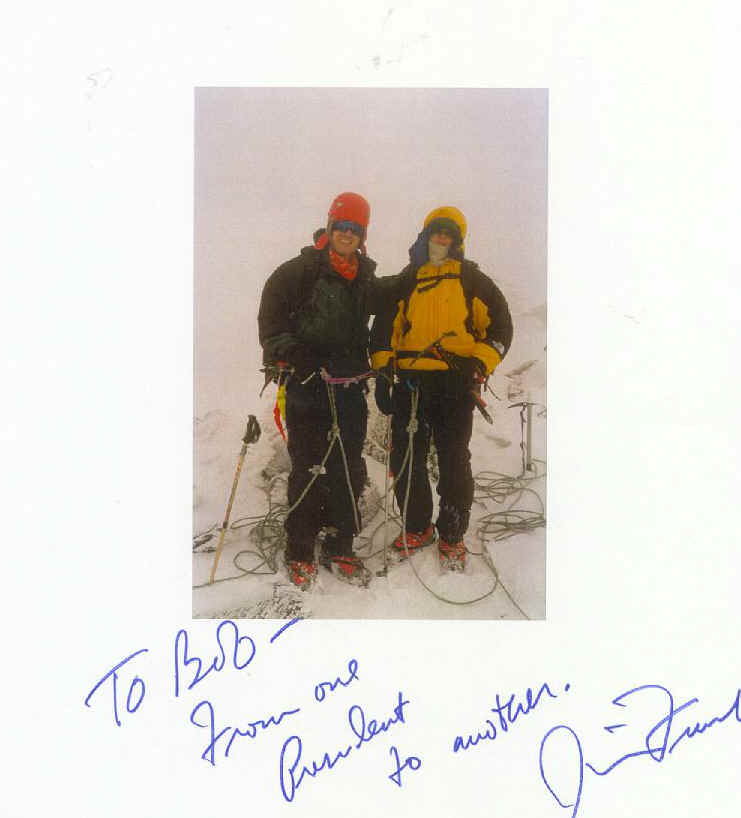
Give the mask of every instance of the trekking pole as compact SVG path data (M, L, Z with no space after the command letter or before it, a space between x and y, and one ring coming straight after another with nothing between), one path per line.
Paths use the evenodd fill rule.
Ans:
M241 471L248 445L255 442L259 439L261 431L257 420L254 415L249 415L247 424L244 435L242 439L242 445L228 502L210 575L209 584L213 584L216 571L220 557L235 495Z

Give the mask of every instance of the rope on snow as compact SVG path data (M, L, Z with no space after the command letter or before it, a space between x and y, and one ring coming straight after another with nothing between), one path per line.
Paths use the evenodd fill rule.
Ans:
M347 484L352 500L356 531L360 532L360 522L349 474L349 469L339 428L334 392L334 386L344 380L330 378L322 373L327 388L332 416L328 448L320 464L314 469L312 478L292 507L274 502L272 495L276 482L286 479L277 474L265 489L268 505L267 514L238 518L229 527L229 531L250 527L249 537L255 541L256 550L243 549L234 556L233 563L239 574L192 586L194 590L216 583L239 579L246 575L267 575L278 573L278 556L285 547L284 521L302 501L319 475L323 472L334 445L339 443ZM523 474L514 477L493 471L483 471L474 476L475 490L474 501L484 505L488 500L501 504L512 498L511 504L504 510L490 513L479 519L476 531L479 540L498 542L545 525L544 506L541 498L529 484L545 476L545 472L539 474L533 464L545 462L535 459L529 464L534 476L525 476L526 465L523 459ZM394 498L394 489L412 460L414 435L416 431L418 394L415 388L412 394L412 410L409 427L409 442L398 474L390 485L387 478L384 494L371 515L372 520L383 505L386 509L384 519L368 537L359 537L361 544L355 550L371 549L371 553L361 555L367 561L382 552L386 568L387 541L385 535L383 549L372 550L376 536L383 527L385 533L389 520L399 525L401 533L406 531L405 522L411 484L411 466L408 470L404 504L401 515L388 515L388 500ZM494 576L494 583L487 592L472 599L454 600L437 593L423 581L409 556L405 540L406 556L418 581L432 596L447 604L470 605L491 596L499 586L524 618L529 618L502 581L490 554L484 546L480 552L466 549L469 554L481 557ZM194 537L193 551L209 541L219 527L215 524ZM515 508L522 498L532 496L537 500L538 510ZM257 565L245 569L239 562L243 555L258 557ZM525 450L525 424L521 422L521 449ZM387 456L390 443L387 429L387 438L384 446ZM388 479L388 458L385 472Z

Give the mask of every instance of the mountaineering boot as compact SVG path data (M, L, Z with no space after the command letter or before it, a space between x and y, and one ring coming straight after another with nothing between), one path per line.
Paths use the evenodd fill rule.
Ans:
M463 572L465 568L466 549L463 541L461 540L455 543L451 543L441 538L439 542L439 552L440 566L442 570L448 570L458 572Z
M350 584L362 587L367 587L371 578L371 574L365 567L361 559L356 556L353 551L353 535L339 532L335 527L327 526L321 547L320 556L320 564L333 574L337 578Z
M462 540L455 543L451 543L441 538L439 542L439 556L441 569L458 572L463 572L465 568L466 548Z
M353 555L333 555L322 553L320 563L337 578L347 583L361 587L367 587L371 578L371 573L364 565L361 559Z
M434 529L431 524L422 533L406 532L406 535L400 534L392 544L388 550L389 558L391 562L400 562L407 559L407 551L410 556L434 542Z
M295 560L286 560L286 566L289 578L292 583L302 590L310 590L313 586L317 577L317 564L314 562Z

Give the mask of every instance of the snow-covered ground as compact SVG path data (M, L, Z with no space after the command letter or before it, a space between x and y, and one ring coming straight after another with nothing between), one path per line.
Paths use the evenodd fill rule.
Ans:
M262 374L251 376L248 393L255 397L243 416L231 410L212 410L194 420L194 537L209 530L214 535L205 542L194 538L193 567L193 616L197 618L248 617L284 618L299 615L325 619L541 619L545 617L545 526L497 540L491 534L481 537L477 531L486 516L512 506L538 513L545 502L546 420L545 305L518 313L513 310L515 337L511 350L489 383L496 396L485 396L495 423L491 426L476 412L471 447L473 473L483 487L493 472L516 477L523 474L521 407L510 408L511 404L530 401L536 404L532 410L532 454L535 470L526 473L528 491L497 502L478 491L466 543L470 552L486 552L491 559L471 554L464 574L440 573L434 547L382 574L384 534L390 542L400 529L394 525L384 526L383 494L386 477L380 448L386 423L369 395L369 438L365 450L370 484L361 500L363 526L355 551L366 559L374 577L366 590L345 584L321 568L315 589L301 593L289 583L280 554L274 564L275 572L261 563L247 519L263 517L269 510L268 491L272 481L272 503L285 503L283 478L289 466L285 445L273 421L275 386L270 384L260 400ZM216 543L230 493L248 414L255 414L263 431L259 440L247 448L230 520L214 584L208 584Z

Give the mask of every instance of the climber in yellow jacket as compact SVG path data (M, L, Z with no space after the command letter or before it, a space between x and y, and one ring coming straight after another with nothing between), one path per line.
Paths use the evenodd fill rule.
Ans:
M513 329L507 301L494 282L463 254L467 225L464 215L455 207L438 207L426 216L422 230L410 250L410 264L401 271L397 300L375 318L371 333L371 362L380 375L376 381L376 401L383 414L392 414L391 472L396 476L395 492L400 508L404 509L409 475L400 471L409 445L409 421L415 397L417 426L414 436L405 532L391 546L392 559L398 560L434 542L432 497L427 470L427 456L432 438L438 453L440 506L436 523L441 567L452 570L464 571L466 550L463 538L468 526L474 489L468 448L472 431L474 400L472 389L500 364L511 344Z

